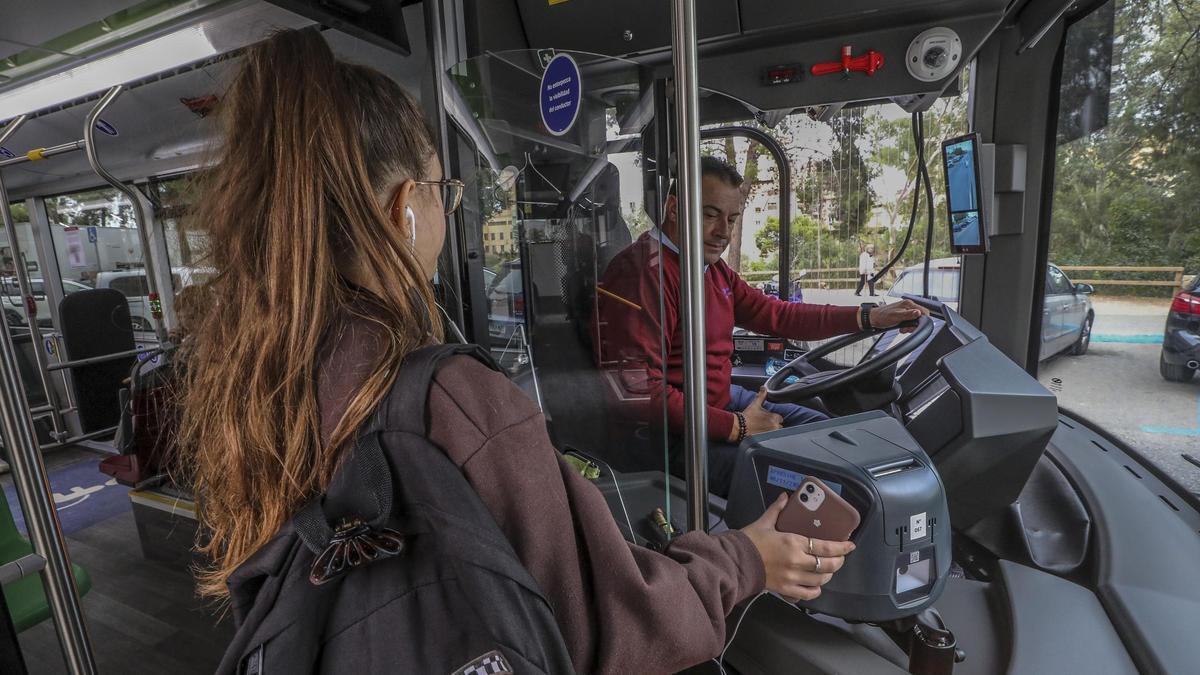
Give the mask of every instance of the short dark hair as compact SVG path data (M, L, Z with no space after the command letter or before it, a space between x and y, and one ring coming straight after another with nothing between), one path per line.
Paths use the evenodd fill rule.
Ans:
M701 177L715 177L734 188L740 188L744 181L743 176L732 166L720 158L713 156L702 156L700 161ZM669 195L677 195L676 182L673 178L668 191Z

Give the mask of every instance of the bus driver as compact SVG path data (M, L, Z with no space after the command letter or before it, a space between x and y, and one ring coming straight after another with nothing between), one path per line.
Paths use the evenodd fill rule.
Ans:
M746 436L827 419L824 413L798 405L765 402L765 389L755 393L731 383L734 326L740 326L759 333L801 340L818 340L862 330L866 327L890 328L928 313L910 299L885 306L844 307L780 301L749 285L720 258L730 243L730 234L743 209L742 177L733 167L712 156L701 158L704 274L710 491L723 497L728 493L739 445ZM681 471L684 416L679 242L681 237L674 184L665 203L665 214L661 227L650 230L616 256L605 271L597 293L599 360L620 362L622 368L645 372L650 398L644 409L646 423L656 419L666 397L667 423L673 439L671 451L672 471Z

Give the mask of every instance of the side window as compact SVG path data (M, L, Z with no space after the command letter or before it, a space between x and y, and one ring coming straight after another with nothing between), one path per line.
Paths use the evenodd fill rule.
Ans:
M136 340L154 340L147 330L151 327L148 304L134 301L146 295L144 275L144 262L133 206L124 195L112 188L106 187L48 197L45 201L52 246L64 292L68 295L89 286L114 289L129 298L131 319L138 333ZM50 319L49 304L43 301L39 305L39 321ZM32 240L28 246L22 244L22 251L35 251Z
M1041 319L1037 375L1065 409L1081 411L1182 484L1196 491L1199 475L1180 450L1197 447L1197 396L1200 391L1200 334L1194 314L1172 311L1193 306L1183 284L1200 270L1200 229L1196 225L1196 195L1200 193L1200 126L1200 75L1195 2L1146 2L1110 0L1069 24L1062 50L1062 70L1057 92L1052 205L1047 260L1069 266L1075 281L1092 287L1092 292L1073 293L1072 279L1052 264L1046 271L1046 295L1062 294L1035 312Z
M1064 274L1057 268L1053 266L1048 266L1047 277L1047 294L1051 294L1058 295L1070 293L1070 284Z
M958 301L960 272L956 270L940 270L932 273L930 285L931 285L931 292L944 302L953 302Z
M915 282L917 275L910 272L904 272L894 285L895 294L898 296L905 294L910 294L918 292Z
M135 297L140 297L148 295L148 288L145 276L130 276L118 277L112 280L110 284L110 288L119 291L128 298Z

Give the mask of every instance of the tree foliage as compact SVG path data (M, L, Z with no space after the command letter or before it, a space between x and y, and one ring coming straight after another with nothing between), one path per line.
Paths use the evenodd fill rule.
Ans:
M1200 230L1194 222L1200 207L1200 3L1195 0L1145 0L1138 2L1116 0L1070 28L1064 58L1050 254L1060 264L1169 266L1182 265L1187 273L1200 272Z

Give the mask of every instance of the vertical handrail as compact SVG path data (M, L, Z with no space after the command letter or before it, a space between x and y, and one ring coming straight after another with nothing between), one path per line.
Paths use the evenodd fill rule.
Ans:
M121 181L106 170L100 161L95 140L95 125L101 114L124 90L124 85L115 85L101 98L88 115L85 123L84 136L86 143L86 152L90 166L99 177L126 196L132 204L146 273L149 295L148 300L151 310L151 317L158 342L163 344L168 340L160 310L155 312L161 297L148 232L148 221L142 199L133 187Z
M445 71L445 43L444 30L445 16L442 0L425 0L423 9L427 35L428 57L433 79L433 113L436 118L436 127L438 134L438 151L442 164L444 177L450 174L450 150L449 127L447 121ZM446 217L448 221L447 250L451 259L449 269L456 271L440 281L448 285L453 295L453 322L460 326L466 327L463 304L462 281L459 262L461 252L459 239L460 227L464 219L461 209Z
M45 591L67 666L74 675L93 675L96 670L90 639L84 619L77 587L29 407L24 391L17 360L17 354L8 322L0 319L0 431L8 456L30 539L36 553L46 559L46 566L41 573ZM0 143L8 138L26 118L22 116L11 122L0 135ZM11 220L6 194L0 206L7 220Z
M677 171L678 219L682 232L681 262L682 272L681 304L684 347L685 446L688 490L687 526L689 530L707 530L708 516L706 359L703 252L703 238L700 225L701 199L698 62L696 36L695 0L672 0L672 49L674 72Z
M47 356L42 350L42 337L40 328L37 324L36 304L31 312L30 306L33 296L27 265L17 237L16 225L11 213L6 185L3 178L3 171L0 170L0 213L9 242L14 265L14 273L17 279L32 339L34 356L41 384L45 391L47 401L51 407L50 413L55 441L60 441L67 436L57 398L57 392L53 385L48 368ZM28 115L23 115L8 124L0 135L0 146L28 120Z

